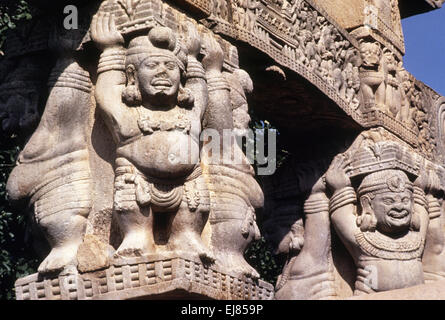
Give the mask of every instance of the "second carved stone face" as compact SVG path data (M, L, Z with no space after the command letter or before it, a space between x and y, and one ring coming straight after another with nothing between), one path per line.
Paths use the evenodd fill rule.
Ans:
M370 67L374 67L379 65L381 56L381 51L380 46L374 43L362 43L360 50L363 66Z
M148 101L150 105L162 107L170 107L172 103L176 102L176 98L179 90L181 73L179 68L173 57L166 55L158 56L149 56L142 61L137 70L137 80L143 101Z

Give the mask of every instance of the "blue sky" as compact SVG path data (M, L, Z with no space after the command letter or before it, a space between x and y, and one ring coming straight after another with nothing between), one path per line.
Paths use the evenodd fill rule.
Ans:
M445 5L443 8L427 13L404 19L402 21L405 39L406 53L404 60L405 68L410 72L418 79L422 81L441 94L445 96Z

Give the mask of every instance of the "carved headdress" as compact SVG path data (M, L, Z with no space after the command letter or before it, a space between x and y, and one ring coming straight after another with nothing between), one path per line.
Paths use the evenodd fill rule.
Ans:
M187 58L185 53L179 41L172 30L166 27L155 27L149 31L148 36L138 36L131 40L128 47L126 55L126 66L131 64L138 65L144 58L152 56L153 57L165 56L171 58L173 58L178 65L181 71L185 71L185 67Z
M413 190L413 186L404 172L400 170L394 170L390 169L376 172L370 174L365 177L362 182L358 189L359 196L370 193L375 194L387 192L403 192L407 189L411 191Z

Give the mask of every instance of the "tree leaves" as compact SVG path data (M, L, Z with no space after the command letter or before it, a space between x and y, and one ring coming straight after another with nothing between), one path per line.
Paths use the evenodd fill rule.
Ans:
M275 284L278 276L281 272L281 266L278 266L270 250L270 248L263 236L260 240L252 242L245 252L244 256L247 262L251 265L257 270L260 275L261 279L265 281L270 283Z
M16 26L16 22L22 20L28 20L32 18L31 12L28 3L24 0L3 0L0 6L0 49L5 39L5 32L10 29L14 29Z

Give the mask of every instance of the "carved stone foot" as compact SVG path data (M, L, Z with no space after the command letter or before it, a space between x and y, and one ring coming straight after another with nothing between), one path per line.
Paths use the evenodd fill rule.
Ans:
M148 253L147 242L147 238L145 232L133 232L133 233L126 235L121 244L114 254L114 258L125 257L137 257L141 256L145 253Z
M220 260L223 265L229 270L231 270L235 273L240 276L244 276L251 279L255 280L260 278L259 273L251 266L247 263L242 255L238 252L234 253L230 253L224 252L224 254L220 256L219 260Z
M76 258L78 247L78 245L67 246L57 247L53 248L50 253L40 265L37 271L42 274L61 272L66 271L68 274L70 270L75 270L76 265L77 263Z
M207 265L212 264L217 260L211 250L205 246L201 239L197 234L191 233L187 233L180 236L175 237L171 242L171 247L173 251L177 250L192 253L196 253L202 262Z

